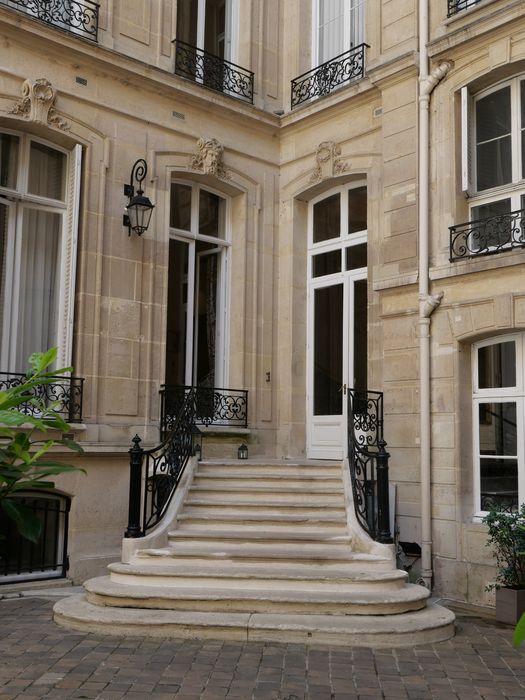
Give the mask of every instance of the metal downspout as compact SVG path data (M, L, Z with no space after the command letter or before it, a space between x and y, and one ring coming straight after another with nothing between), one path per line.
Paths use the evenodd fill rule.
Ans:
M442 301L443 293L433 296L429 295L429 106L431 93L435 87L446 75L452 66L452 62L444 61L429 74L428 67L428 34L429 0L419 0L419 191L418 204L419 224L418 239L419 261L419 345L420 367L419 387L420 391L420 438L421 486L421 574L418 582L430 589L432 584L432 536L431 513L431 467L430 434L430 316Z

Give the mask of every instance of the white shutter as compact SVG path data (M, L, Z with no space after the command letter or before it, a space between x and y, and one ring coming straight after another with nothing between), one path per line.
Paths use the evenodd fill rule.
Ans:
M62 246L60 297L58 339L58 353L57 364L61 367L70 365L72 361L73 327L74 313L74 299L76 275L77 241L78 235L81 173L82 149L81 145L77 144L72 151L70 158L70 166L68 182L68 207Z
M472 180L473 176L472 167L472 108L472 99L469 93L467 86L461 88L461 173L462 191L468 196L474 188Z

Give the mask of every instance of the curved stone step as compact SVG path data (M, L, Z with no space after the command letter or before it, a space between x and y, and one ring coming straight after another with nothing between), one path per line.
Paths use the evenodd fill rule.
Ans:
M220 567L216 561L198 563L200 564L175 562L151 567L147 563L137 564L114 563L107 566L113 581L141 586L146 578L153 585L167 587L185 587L195 585L200 587L257 588L261 586L261 581L267 587L271 586L294 590L298 588L311 587L317 590L332 591L378 590L387 591L404 587L408 577L405 571L397 569L358 571L354 565L348 565L339 562L335 564L303 564L294 562L292 566L285 562L274 562L261 564L256 562L228 562L228 566Z
M245 542L260 542L264 540L267 544L274 543L310 542L314 544L323 542L333 545L351 545L351 538L345 530L339 533L330 531L316 530L297 531L292 528L286 529L282 528L260 529L259 530L240 528L235 529L218 529L218 527L206 529L200 529L181 527L168 533L168 539L170 543L178 541L201 541L208 540L213 543L219 540L230 542L240 541Z
M257 530L262 527L272 530L276 528L294 528L300 530L313 528L325 531L329 530L343 534L347 532L346 520L343 515L320 517L319 514L310 517L299 515L263 513L194 513L186 509L178 515L174 526L189 529L208 529L212 527L238 528L242 524L243 529L253 529Z
M262 511L267 515L271 513L279 514L283 513L304 516L316 515L345 516L345 503L335 505L331 504L327 505L317 501L307 505L295 503L277 503L260 498L255 501L239 499L225 501L220 499L206 500L199 498L189 497L185 500L183 513L188 514L203 511L209 513L226 511L231 514L233 504L235 514L242 514L247 513L253 516Z
M260 478L266 479L279 478L320 479L341 480L341 466L333 467L325 467L321 468L317 466L301 467L287 465L280 468L274 465L264 466L260 465L245 467L238 464L226 465L210 465L200 462L195 476L215 476L223 478L251 478L255 479Z
M94 604L116 607L219 612L246 612L257 613L278 612L290 614L380 615L397 614L425 607L429 592L424 587L411 584L387 592L383 590L321 591L304 583L302 588L287 590L273 587L260 580L258 588L237 589L200 587L196 586L171 588L150 584L132 585L115 582L108 576L89 580L84 584L88 601Z
M275 490L292 488L310 491L319 487L336 489L341 492L341 477L337 475L330 477L307 476L301 477L286 475L262 476L264 475L255 476L251 474L239 475L202 474L197 472L192 483L192 487L208 487L230 489L230 488L250 490L253 488Z
M333 561L341 561L355 565L358 569L365 567L379 568L392 567L391 559L367 553L358 553L351 551L348 545L301 543L230 543L220 542L214 543L198 542L173 542L170 547L163 548L138 550L133 556L134 561L148 560L152 565L163 561L176 560L181 562L185 559L219 560L248 560L265 561L282 560L311 562L315 561L325 563Z
M131 635L165 638L194 638L228 640L260 641L314 644L349 645L379 647L409 646L446 640L454 634L454 615L449 610L433 604L421 610L393 615L301 615L266 613L244 613L184 612L169 610L145 610L130 608L118 608L94 605L88 602L84 594L65 598L54 605L54 620L65 628L116 636Z

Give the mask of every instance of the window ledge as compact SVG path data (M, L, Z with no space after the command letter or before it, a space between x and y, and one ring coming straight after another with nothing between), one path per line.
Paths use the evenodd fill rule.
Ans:
M441 265L432 266L429 275L431 280L437 280L485 271L518 265L523 265L525 262L525 249L519 248L515 248L507 251L503 251L493 255L479 256L479 258L471 258Z

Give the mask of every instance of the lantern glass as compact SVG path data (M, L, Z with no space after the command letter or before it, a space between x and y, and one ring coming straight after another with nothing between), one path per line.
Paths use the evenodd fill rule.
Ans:
M127 208L128 215L131 229L140 235L148 228L154 206L148 198L144 196L134 196L131 200Z

